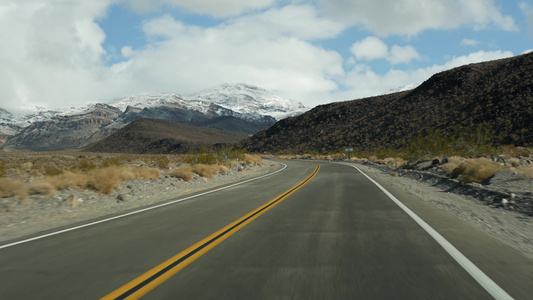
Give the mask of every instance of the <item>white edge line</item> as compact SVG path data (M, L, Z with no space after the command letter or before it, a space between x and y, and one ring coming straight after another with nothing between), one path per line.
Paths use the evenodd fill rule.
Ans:
M71 231L87 227L106 222L117 219L136 214L151 210L169 205L188 200L216 192L236 186L253 181L269 176L273 175L282 171L287 168L287 164L280 163L285 167L272 173L253 178L209 191L184 198L175 200L161 204L142 209L124 214L89 223L46 234L31 238L15 242L0 246L0 250L6 248L25 243L36 240L52 236Z
M356 169L379 188L418 224L434 239L460 264L489 294L496 299L514 299L499 286L457 249L441 235L428 224L412 211L401 202L387 190L357 167L352 165L348 165Z

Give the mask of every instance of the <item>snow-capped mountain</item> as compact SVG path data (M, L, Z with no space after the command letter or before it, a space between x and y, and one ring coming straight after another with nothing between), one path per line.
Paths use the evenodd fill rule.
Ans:
M252 134L269 127L282 118L300 114L307 110L302 104L276 96L261 88L245 84L225 85L186 97L176 94L160 94L128 96L108 104L99 103L54 110L39 108L27 109L25 114L13 114L0 108L0 137L9 137L3 148L32 150L53 150L79 148L90 144L109 135L133 121L142 118L153 118L192 125Z
M16 134L21 128L21 126L19 126L17 121L15 121L15 118L13 114L2 108L0 108L0 135L3 135L8 136Z
M188 96L183 96L176 94L163 94L141 95L130 96L110 104L124 111L129 106L137 108L170 107L199 111L205 114L214 113L223 116L225 111L216 108L218 106L241 114L240 118L247 119L256 119L262 116L270 116L278 120L291 116L298 115L308 110L302 103L282 98L262 88L255 86L242 83L237 84L224 84L214 88L205 90Z
M242 83L237 84L224 84L212 89L208 89L189 96L194 99L203 99L223 107L245 114L250 114L269 115L278 120L288 117L301 114L308 110L302 103L279 97L267 90L259 87Z

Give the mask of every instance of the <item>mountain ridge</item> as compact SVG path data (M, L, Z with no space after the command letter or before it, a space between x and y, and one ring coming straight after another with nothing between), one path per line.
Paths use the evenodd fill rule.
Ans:
M417 136L423 136L433 129L437 130L448 136L454 137L464 134L474 134L478 127L486 125L493 135L491 143L520 146L533 144L533 53L510 58L462 66L436 74L414 89L385 95L323 105L318 106L299 116L282 120L271 127L258 133L242 142L241 146L252 152L283 152L304 153L308 151L328 152L343 151L345 147L355 147L367 150L397 148L407 145L410 139Z
M203 99L199 96L183 96L176 94L158 94L129 96L111 103L94 103L77 107L72 107L60 110L46 110L42 108L35 108L34 112L18 117L4 109L0 110L0 143L5 140L2 151L21 150L40 151L51 150L75 149L84 147L106 137L133 121L143 118L154 118L196 126L209 127L248 134L253 134L274 124L277 120L268 114L269 108L277 117L298 114L308 109L299 103L295 105L293 101L276 96L261 88L244 84L235 84L233 94L227 92L230 85L223 85L220 89L224 89L223 96L217 97L217 87L210 90L211 99ZM230 101L249 102L249 107L239 107L231 109ZM277 104L266 107L262 104L272 102L273 98ZM258 107L265 107L258 113L253 110ZM243 95L247 95L246 101L242 101Z

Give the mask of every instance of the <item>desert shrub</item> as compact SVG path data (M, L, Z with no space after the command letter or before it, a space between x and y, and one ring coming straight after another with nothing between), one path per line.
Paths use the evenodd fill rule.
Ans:
M394 167L400 167L406 163L402 158L398 158L388 157L384 159L379 161L379 162L384 164L391 168Z
M132 170L134 178L137 179L156 179L159 177L160 171L159 169L149 168L136 168Z
M175 168L172 174L174 177L182 179L185 181L189 182L190 181L194 178L194 173L192 172L192 168L189 166L185 167L179 167Z
M78 165L81 170L85 170L86 171L95 169L97 167L95 163L91 160L86 158L84 158L79 161Z
M55 185L47 180L43 179L37 181L30 184L28 188L29 192L29 194L34 194L51 195L56 193L57 189Z
M28 190L26 186L23 182L17 180L6 178L0 178L0 198L4 198L9 197L18 196L22 199L26 198L29 195Z
M531 154L530 153L529 149L522 147L517 147L513 145L505 145L500 147L499 152L500 154L508 156L516 156L527 157Z
M219 166L217 165L212 165L198 164L192 166L192 172L193 172L203 177L208 178L212 178L214 175L219 173Z
M254 155L244 154L244 161L249 164L254 164L254 163L258 165L258 166L262 166L262 160L260 156Z
M217 158L215 154L211 153L202 153L204 154L199 154L198 157L197 162L200 164L212 165L217 163Z
M169 167L170 161L167 156L156 156L153 160L153 162L157 167L161 169L165 169Z
M81 188L85 188L93 184L93 176L87 174L76 172L69 171L65 171L63 174L55 178L48 178L49 182L51 182L57 189L74 188L76 187Z
M442 168L446 171L450 173L451 173L458 167L462 164L464 163L465 159L457 156L453 156L448 158L448 162L442 165Z
M452 178L459 178L459 180L469 183L470 182L481 183L488 179L492 176L497 172L505 168L499 164L492 161L492 160L485 158L479 158L467 160L467 162L460 165L452 171Z
M533 165L530 165L526 166L520 166L517 168L516 169L518 173L523 175L524 177L529 178L533 178Z
M102 169L95 173L94 179L93 188L105 194L110 194L113 190L121 185L122 181L121 175L121 170L113 168L105 168L107 169ZM130 176L133 178L133 175Z
M221 165L219 165L219 173L225 173L229 172L229 168L225 166Z
M119 166L123 164L123 162L121 158L117 157L109 157L111 158L107 158L102 161L102 166L104 167Z
M46 167L44 170L44 174L48 176L55 176L59 175L63 173L63 170L52 167Z
M520 159L513 157L508 159L507 158L506 163L512 166L513 167L519 167L520 165Z
M3 165L0 165L0 178L7 176L8 170L7 172L7 168Z

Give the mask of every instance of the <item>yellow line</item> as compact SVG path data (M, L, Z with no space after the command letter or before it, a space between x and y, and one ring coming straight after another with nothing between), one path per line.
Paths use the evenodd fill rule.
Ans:
M109 294L100 299L102 300L113 299L138 299L165 281L204 254L255 219L279 203L287 198L296 191L308 183L318 172L321 167L315 164L316 168L309 176L297 185L260 207L228 225L164 262Z

